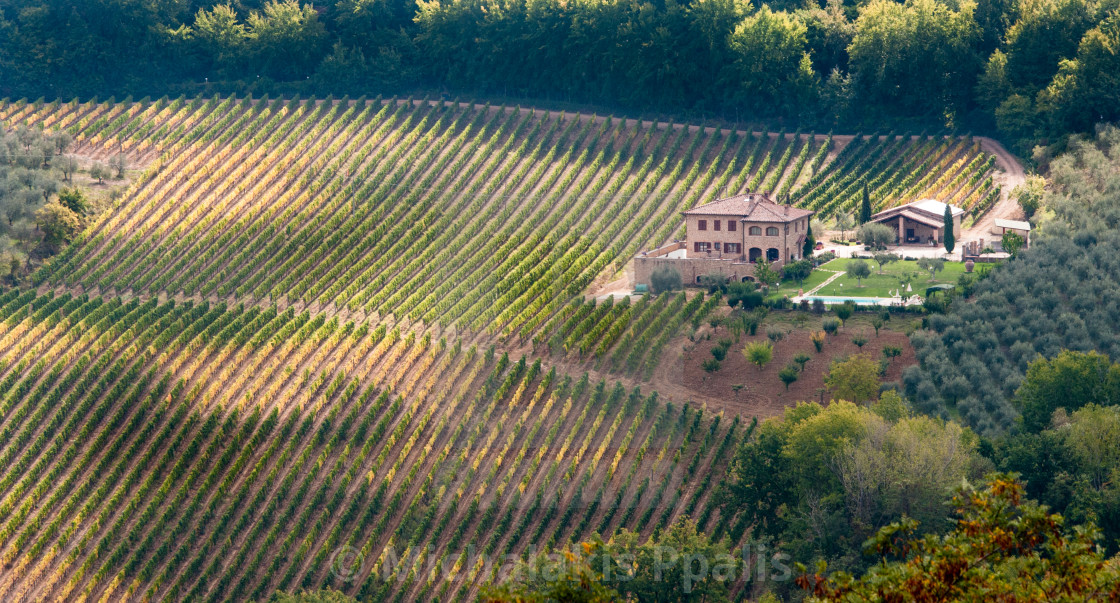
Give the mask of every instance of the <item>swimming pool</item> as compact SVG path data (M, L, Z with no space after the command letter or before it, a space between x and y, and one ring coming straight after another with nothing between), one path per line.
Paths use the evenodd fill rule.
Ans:
M804 296L796 299L795 301L805 300L811 302L819 300L826 304L841 304L850 301L857 305L880 305L884 306L891 305L901 305L902 301L900 298L859 297L835 296Z

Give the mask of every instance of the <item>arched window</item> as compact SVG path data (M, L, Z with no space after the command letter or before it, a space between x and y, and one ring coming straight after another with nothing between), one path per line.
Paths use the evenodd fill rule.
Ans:
M780 251L776 248L769 248L766 253L767 261L773 262L779 260L780 256Z
M768 227L766 230L766 235L769 236L778 236L779 234L779 229L776 227Z
M749 235L752 236L759 236L763 233L762 232L761 228L757 226L751 226L749 229Z
M757 262L762 256L762 249L755 247L750 248L748 257L750 262L753 263Z

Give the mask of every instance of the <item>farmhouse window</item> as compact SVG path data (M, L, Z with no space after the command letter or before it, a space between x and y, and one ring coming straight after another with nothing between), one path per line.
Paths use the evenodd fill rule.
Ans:
M709 242L694 242L694 252L707 252L712 250L712 244Z
M762 233L761 227L755 226L753 226L749 228L749 235L752 236L760 236Z
M721 221L717 219L713 221L713 227L714 231L720 231L721 229Z
M742 253L741 244L739 243L724 243L724 252L731 254L738 254Z
M698 221L698 230L702 231L706 231L707 229L707 221L702 219Z
M777 227L768 227L766 230L766 235L769 236L777 236L779 235L779 231Z
M736 230L736 223L733 219L728 221L727 230L730 232L735 232Z

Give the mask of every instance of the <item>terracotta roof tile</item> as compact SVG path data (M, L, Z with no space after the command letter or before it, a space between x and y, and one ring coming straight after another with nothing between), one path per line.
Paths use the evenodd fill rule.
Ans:
M748 193L711 202L683 212L684 215L714 215L737 216L743 221L784 223L794 221L814 213L809 210L777 204L761 193Z

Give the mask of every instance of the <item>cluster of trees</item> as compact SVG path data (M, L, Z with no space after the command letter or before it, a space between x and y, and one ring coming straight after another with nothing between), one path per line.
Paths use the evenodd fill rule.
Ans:
M1075 522L1028 497L1024 484L1011 474L993 472L976 485L966 482L947 492L946 529L928 532L918 520L907 516L880 529L868 541L869 556L878 560L860 575L830 569L823 560L812 567L771 553L764 547L729 552L727 542L713 542L685 518L642 544L625 529L605 542L600 537L536 557L520 566L511 580L485 589L479 600L489 603L572 601L591 602L626 601L730 601L728 585L748 587L745 593L765 602L777 601L775 590L791 590L795 600L810 594L814 601L917 600L940 601L981 600L994 594L1013 601L1113 601L1120 597L1120 565L1099 547L1100 537L1092 522ZM309 598L286 601L339 601L344 599Z
M963 480L979 478L992 467L978 452L979 438L971 431L954 423L912 414L906 402L895 392L887 391L873 404L860 406L847 402L834 402L826 407L803 403L786 410L784 417L759 423L751 438L742 445L731 467L722 496L722 512L734 516L730 535L735 539L749 527L752 539L806 564L820 560L828 561L833 568L860 572L871 560L862 555L862 545L878 528L905 515L919 521L927 530L942 525L949 492Z
M91 0L83 3L25 0L0 6L0 94L35 97L173 93L208 88L236 91L372 94L427 90L536 97L636 110L655 110L749 120L784 117L809 125L879 128L885 119L972 129L998 128L1012 138L1033 141L1120 117L1120 55L1120 18L1114 3L1101 0L995 0L981 4L939 0L832 0L813 2L782 0L760 5L741 0L692 0L688 2L530 2L526 0L336 0L314 5L296 0L160 1Z
M47 255L72 237L81 228L82 218L88 208L88 201L77 188L65 188L77 170L77 161L73 156L65 154L72 142L70 135L64 132L45 132L25 127L18 127L10 131L0 131L0 273L12 280L24 272L29 258Z
M929 330L916 332L911 339L920 364L903 371L902 387L917 409L946 417L955 416L983 434L996 435L1013 427L1021 414L1016 398L1031 365L1038 357L1053 359L1064 350L1086 352L1095 350L1114 358L1120 358L1120 329L1115 320L1120 314L1120 260L1115 251L1120 245L1120 190L1114 184L1120 169L1120 128L1103 127L1095 139L1075 142L1069 152L1050 162L1051 185L1035 218L1038 225L1031 247L972 286L970 303L954 303L944 313L928 316ZM1048 412L1032 423L1048 421Z
M624 528L605 541L598 534L585 542L536 555L514 569L514 577L505 583L492 586L484 591L479 600L494 603L505 602L602 601L703 601L717 603L733 601L730 587L740 578L743 560L727 538L716 540L698 530L697 524L685 515L664 530L658 530L644 542L639 535ZM792 568L786 567L787 576Z
M1013 601L1073 601L1096 602L1113 601L1120 597L1120 568L1116 558L1106 559L1092 524L1080 525L1026 497L1023 484L1010 474L992 474L981 488L965 484L952 498L953 528L946 534L917 535L918 524L910 517L882 528L868 544L881 561L858 578L842 571L825 578L820 567L815 574L799 576L798 583L818 601L831 602L876 600L893 601L915 600L936 601L983 600L994 596Z

